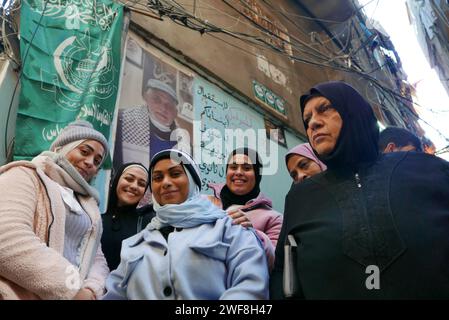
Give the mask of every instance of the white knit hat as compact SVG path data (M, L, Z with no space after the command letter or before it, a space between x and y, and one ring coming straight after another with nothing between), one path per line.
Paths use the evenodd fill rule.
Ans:
M54 142L50 145L50 151L54 151L58 148L78 140L95 140L102 144L105 151L104 158L107 156L109 149L108 143L106 139L103 134L93 128L92 124L90 122L83 120L78 120L68 124L61 132Z

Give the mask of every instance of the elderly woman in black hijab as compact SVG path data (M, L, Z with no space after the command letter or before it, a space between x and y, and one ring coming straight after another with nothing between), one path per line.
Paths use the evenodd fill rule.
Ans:
M394 299L449 298L449 241L449 164L444 160L421 153L411 152L400 152L379 156L377 145L379 134L376 118L369 104L354 88L342 82L329 82L317 85L301 98L301 107L308 138L314 152L328 167L327 171L292 187L286 198L284 222L276 252L275 268L270 283L271 297L275 299L290 297L313 299Z
M115 270L120 262L120 254L122 241L140 232L150 222L154 215L152 206L148 205L137 209L138 202L142 199L149 184L149 174L147 169L140 163L126 163L119 168L112 181L109 191L109 197L107 211L102 215L103 227L103 233L101 241L103 251L107 261L110 270Z

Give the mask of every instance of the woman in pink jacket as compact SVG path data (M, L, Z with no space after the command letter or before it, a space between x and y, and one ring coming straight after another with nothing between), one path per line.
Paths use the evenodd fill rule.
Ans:
M86 121L77 121L68 125L60 134L50 147L50 151L45 151L31 161L16 161L0 167L0 299L99 299L104 293L104 284L109 271L100 244L102 225L98 205L99 198L97 192L89 183L97 173L108 152L107 140Z
M272 201L260 191L261 171L262 164L259 156L256 151L248 148L238 148L233 151L229 157L226 169L226 184L223 185L213 184L208 185L214 190L214 195L208 197L214 204L223 209L234 219L234 223L239 224L245 227L253 227L256 231L264 246L268 259L270 270L274 263L274 253L282 224L282 215L278 212L272 209Z

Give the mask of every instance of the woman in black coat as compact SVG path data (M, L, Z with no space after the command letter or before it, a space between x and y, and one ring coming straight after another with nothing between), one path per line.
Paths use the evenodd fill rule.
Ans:
M370 106L356 90L343 82L330 82L316 85L308 94L301 97L301 106L305 128L314 153L329 167L326 171L293 186L286 198L284 221L276 251L275 267L270 280L270 296L275 299L290 297L313 299L410 299L449 298L449 163L439 158L427 154L414 152L399 152L379 155L377 145L379 134L376 118ZM293 268L291 272L286 272L284 250L284 244L291 244L286 248L292 259L286 262Z
M123 240L132 236L141 231L150 222L154 215L151 204L137 209L138 202L142 199L149 184L149 175L147 170L141 163L128 163L121 166L113 178L109 192L109 198L107 210L102 216L103 223L102 248L110 270L116 269L120 261L121 244Z

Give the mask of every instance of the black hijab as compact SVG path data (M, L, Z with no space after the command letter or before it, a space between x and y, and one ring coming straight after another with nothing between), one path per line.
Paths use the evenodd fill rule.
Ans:
M338 82L332 81L319 84L312 88L308 94L303 95L300 99L301 111L304 112L305 105L312 97L321 96L327 98L340 115L343 121L341 130L334 150L329 154L325 156L321 156L317 154L316 150L313 150L317 157L330 168L340 168L344 167L352 169L357 169L360 165L373 162L377 159L379 155L377 146L379 137L379 130L376 118L369 103L351 86L343 82ZM305 129L307 130L306 124L304 123Z
M145 188L145 192L148 187L149 183L149 177L148 170L140 163L134 162L130 162L124 164L120 166L116 173L115 173L110 185L109 192L109 196L106 214L111 214L131 212L135 210L138 204L120 207L118 207L117 188L119 180L126 168L132 165L137 165L141 167L147 171L148 180Z
M261 170L262 164L260 160L260 157L256 151L246 147L242 148L238 148L231 152L231 154L229 155L226 167L226 173L227 173L230 162L233 156L237 154L243 154L249 157L255 174L255 178L256 182L254 188L248 193L244 195L239 195L235 194L225 185L220 192L220 196L224 210L233 205L244 205L249 201L256 198L260 192L260 188L259 186L262 178L261 174Z

